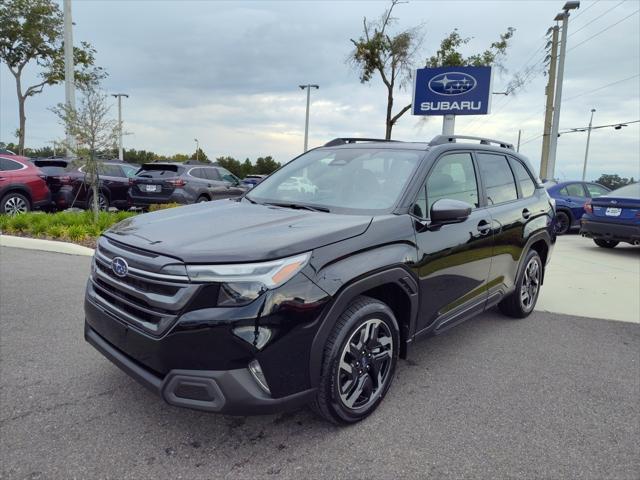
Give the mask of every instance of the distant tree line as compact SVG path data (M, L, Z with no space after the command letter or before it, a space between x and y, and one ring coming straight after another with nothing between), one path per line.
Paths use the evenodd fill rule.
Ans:
M215 163L225 168L241 179L251 174L270 174L282 165L271 156L259 157L253 163L248 157L242 162L230 156L221 156L212 161L201 149L191 154L178 153L170 156L158 154L152 151L131 149L123 149L124 162L139 164L148 163L156 161L184 162L190 160L197 160L204 163ZM65 152L62 147L54 148L49 146L40 148L24 148L24 155L33 158L45 158L59 156L64 156ZM100 151L98 156L103 159L110 159L117 158L117 151L113 150ZM5 148L17 153L18 147L15 143L0 143L0 148Z
M616 174L603 174L597 179L593 181L612 190L616 189L629 184L636 183L633 177L628 178L620 176Z

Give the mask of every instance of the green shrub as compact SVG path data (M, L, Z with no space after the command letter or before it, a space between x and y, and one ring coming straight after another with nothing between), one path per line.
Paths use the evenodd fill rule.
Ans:
M60 238L65 237L68 235L68 227L57 224L56 224L49 226L46 231L46 235L52 238L56 239Z
M16 232L22 232L29 229L30 224L32 220L30 214L18 214L10 217L9 224L10 229Z
M73 241L80 241L84 240L88 237L87 230L87 226L83 225L74 225L70 227L69 226L67 234L68 238Z
M164 204L151 204L149 207L149 212L152 212L160 210L178 207L183 205L176 203L166 203Z
M0 217L0 231L4 232L5 231L6 231L10 222L10 217L7 215L1 214Z

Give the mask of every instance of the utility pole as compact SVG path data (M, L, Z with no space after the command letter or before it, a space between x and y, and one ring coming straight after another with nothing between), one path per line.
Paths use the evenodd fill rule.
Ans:
M549 150L552 125L554 96L556 76L557 61L558 39L559 27L556 25L550 29L552 33L551 46L549 70L549 76L546 88L546 100L545 117L543 135L542 153L540 167L540 178L546 181L548 173Z
M521 135L522 131L520 128L518 131L517 147L516 151L519 152L521 140Z
M584 162L582 176L582 181L585 181L586 176L587 162L590 142L590 138L592 127L594 113L597 111L595 109L591 109L591 115L589 124L588 128L588 132L586 145Z
M308 137L309 121L310 99L310 93L312 88L319 89L319 86L314 84L308 84L306 85L299 85L299 88L303 90L307 89L306 108L305 134L304 137L304 151L306 152L308 149Z
M549 156L547 169L548 179L553 179L554 177L557 147L557 143L559 128L562 94L564 67L566 55L567 35L569 15L569 11L580 7L580 1L566 1L562 12L555 16L555 21L562 21L562 35L560 45L560 51L558 63L558 70L556 82L556 88L554 104L554 111L550 141Z
M64 24L64 61L65 83L65 103L68 108L75 110L75 89L74 70L73 47L72 17L71 0L64 0L63 4ZM72 150L75 145L75 139L71 133L67 130L66 135L66 142L67 140L66 152L67 158L73 155Z
M129 94L120 93L116 94L112 94L113 97L117 98L118 102L118 127L119 133L118 131L119 141L119 154L118 156L120 161L123 161L123 134L122 111L122 105L121 101L123 97L129 98Z

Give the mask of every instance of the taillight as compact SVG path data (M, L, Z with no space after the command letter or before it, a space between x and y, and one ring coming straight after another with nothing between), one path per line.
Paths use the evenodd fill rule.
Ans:
M71 183L71 177L69 176L63 176L59 177L59 180L62 185L70 185Z
M584 205L583 207L586 213L591 214L593 213L593 209L591 204L591 200L587 200Z
M169 184L174 187L182 187L186 185L186 181L180 178L176 178L174 179L170 179L166 181Z
M130 186L134 185L134 180L133 178L129 178L129 184Z

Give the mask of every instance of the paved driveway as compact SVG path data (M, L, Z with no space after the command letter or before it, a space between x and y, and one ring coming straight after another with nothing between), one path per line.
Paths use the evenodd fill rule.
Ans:
M401 361L392 390L376 413L361 424L343 429L324 423L307 410L264 417L227 417L177 409L164 404L95 352L82 340L82 293L90 258L6 248L0 248L0 386L0 478L77 478L160 479L171 478L267 478L442 479L455 478L636 479L640 477L639 377L640 325L536 312L525 321L511 321L492 311L443 335L418 342L409 361Z

